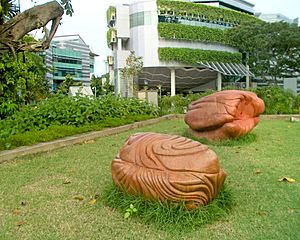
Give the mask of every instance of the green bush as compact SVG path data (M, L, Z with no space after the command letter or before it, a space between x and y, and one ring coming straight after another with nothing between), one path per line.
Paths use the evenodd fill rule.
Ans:
M0 138L0 150L9 149L20 146L31 145L37 143L49 141L60 138L90 131L97 131L109 127L115 127L131 123L148 119L154 116L150 115L138 115L134 116L131 116L124 119L116 118L108 118L99 122L88 124L82 126L66 125L59 125L61 126L52 125L45 129L41 130L33 130L12 135L10 135L4 138Z
M197 41L206 42L210 42L226 44L230 45L231 43L225 30L210 28L206 27L192 26L173 23L160 23L158 24L158 28L159 36L162 38L172 40L174 39L179 40Z
M197 16L213 21L219 21L231 23L237 25L242 23L262 21L257 18L248 14L239 12L232 10L221 8L209 6L202 4L198 4L189 2L175 1L157 0L158 9L162 12L168 13L172 15L174 14L177 16Z
M18 55L18 60L13 59L10 55L6 54L0 56L0 119L3 119L11 115L19 109L25 102L28 103L32 101L36 101L41 99L47 96L49 87L45 79L46 68L45 67L41 57L37 56L36 54L25 52L23 56L20 52Z
M159 48L159 59L163 61L170 62L174 61L182 63L189 64L197 65L197 62L204 61L213 62L217 61L219 62L223 62L240 63L242 58L242 54L240 53L233 53L220 51L206 50L195 49L183 48Z
M191 93L185 96L179 94L175 96L163 96L159 99L160 115L177 114L182 114L186 112L188 106L191 102L203 97L211 94L215 91L211 90L207 90L207 91L200 93L194 93L196 94Z
M276 86L271 86L262 88L248 89L251 91L255 92L260 98L264 100L265 104L265 110L264 114L300 114L300 96L298 96L289 91ZM188 105L193 101L205 96L213 93L213 90L209 90L201 93L189 94L186 96L180 95L172 96L164 96L159 100L160 114L163 115L167 114L184 113L187 109Z
M30 142L29 138L35 138L40 139L44 137L49 140L68 135L91 130L97 130L106 127L110 127L117 126L159 115L155 107L143 101L134 98L128 99L117 97L110 95L101 98L93 99L78 96L74 97L59 95L52 98L46 99L33 106L25 106L22 111L15 113L10 117L0 121L0 148L8 148L10 145L15 146L23 145L21 141ZM60 134L61 131L70 131L70 134ZM61 130L56 131L56 128L63 126ZM45 136L50 132L51 137ZM28 139L24 133L28 133ZM77 127L79 132L75 132ZM41 140L31 140L37 142ZM67 126L73 126L68 129ZM41 133L41 137L37 136ZM21 140L26 138L29 140ZM44 131L40 133L37 132Z
M279 87L275 86L269 86L271 87L266 87L254 89L252 89L258 96L259 97L264 100L265 104L265 114L299 114L300 112L300 97L299 95L297 96L293 93L291 91L285 90Z

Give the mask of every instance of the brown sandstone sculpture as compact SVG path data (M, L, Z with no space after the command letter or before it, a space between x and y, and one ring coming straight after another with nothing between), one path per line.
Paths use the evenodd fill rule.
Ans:
M188 209L193 209L200 205L206 205L217 195L225 180L226 174L220 167L217 155L205 145L200 144L200 143L180 136L176 136L153 133L139 133L129 137L117 156L112 163L112 178L117 187L124 190L124 187L129 193L137 195L141 194L148 199L155 199L163 201L168 200L175 202L184 201Z
M220 140L240 137L251 131L259 122L259 115L264 112L264 103L262 99L258 98L256 94L248 91L232 90L228 90L215 93L200 99L191 103L185 116L185 122L188 124L193 135L200 138L205 138L213 140Z

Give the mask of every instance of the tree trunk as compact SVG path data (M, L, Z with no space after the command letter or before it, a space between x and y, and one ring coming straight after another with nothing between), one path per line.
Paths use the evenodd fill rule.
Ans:
M59 25L60 19L64 12L64 10L60 4L56 1L52 1L42 5L36 6L27 10L16 16L7 22L0 26L0 51L11 51L16 58L16 52L21 51L40 51L49 48L50 43ZM45 32L45 36L44 40L32 43L26 43L22 44L20 40L27 34L33 30L42 28L43 27ZM51 20L52 22L51 30L48 35L45 27Z

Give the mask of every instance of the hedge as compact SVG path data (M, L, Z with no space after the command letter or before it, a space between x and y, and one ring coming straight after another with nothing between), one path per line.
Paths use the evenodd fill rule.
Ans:
M248 91L254 92L264 101L265 105L265 110L264 114L300 114L300 95L296 95L289 91L279 87L275 86L269 86L260 88L248 89ZM160 114L163 115L168 114L185 113L189 104L193 101L213 93L216 92L212 90L208 90L201 93L191 93L185 96L181 95L172 96L164 96L159 100Z
M170 62L174 62L172 61L188 64L192 64L196 66L197 62L203 61L214 62L216 61L229 63L227 62L236 63L240 63L242 59L242 54L240 53L233 53L221 51L205 50L196 49L182 48L160 48L158 49L159 55L159 59L163 61Z
M11 139L13 135L20 134L27 132L45 130L52 126L69 126L80 127L92 124L101 124L109 119L109 124L113 124L118 119L126 120L131 118L136 119L140 116L157 116L157 111L154 106L135 98L127 99L110 95L104 97L92 99L78 96L72 97L59 95L39 102L35 106L31 105L26 106L19 112L14 113L12 116L0 121L0 142L6 143L7 139Z
M233 10L215 7L202 4L198 4L189 2L175 1L157 0L158 8L160 12L164 12L172 15L174 14L178 16L194 16L213 21L224 22L230 23L236 25L249 22L262 21L257 18L248 14L239 12Z
M233 45L228 37L227 38L226 30L217 29L205 27L201 27L185 25L173 23L159 23L158 26L158 32L160 37L165 39L174 40L174 39L181 40L197 41L206 42L220 43L224 44Z

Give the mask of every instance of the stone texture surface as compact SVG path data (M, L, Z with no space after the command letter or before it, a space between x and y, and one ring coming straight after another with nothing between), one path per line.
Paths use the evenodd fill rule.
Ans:
M205 138L213 140L220 140L240 137L251 131L259 122L259 115L264 112L264 103L262 99L258 98L256 94L252 92L236 90L228 90L215 93L200 99L191 103L185 116L185 121L187 125L189 125L192 134L200 138Z
M226 174L220 167L217 155L205 145L203 145L198 142L179 136L151 133L139 133L129 137L117 156L112 163L112 175L114 183L121 189L125 189L132 194L141 194L148 199L158 199L162 201L167 199L175 202L184 201L188 209L193 209L200 205L206 205L217 195L225 180Z

